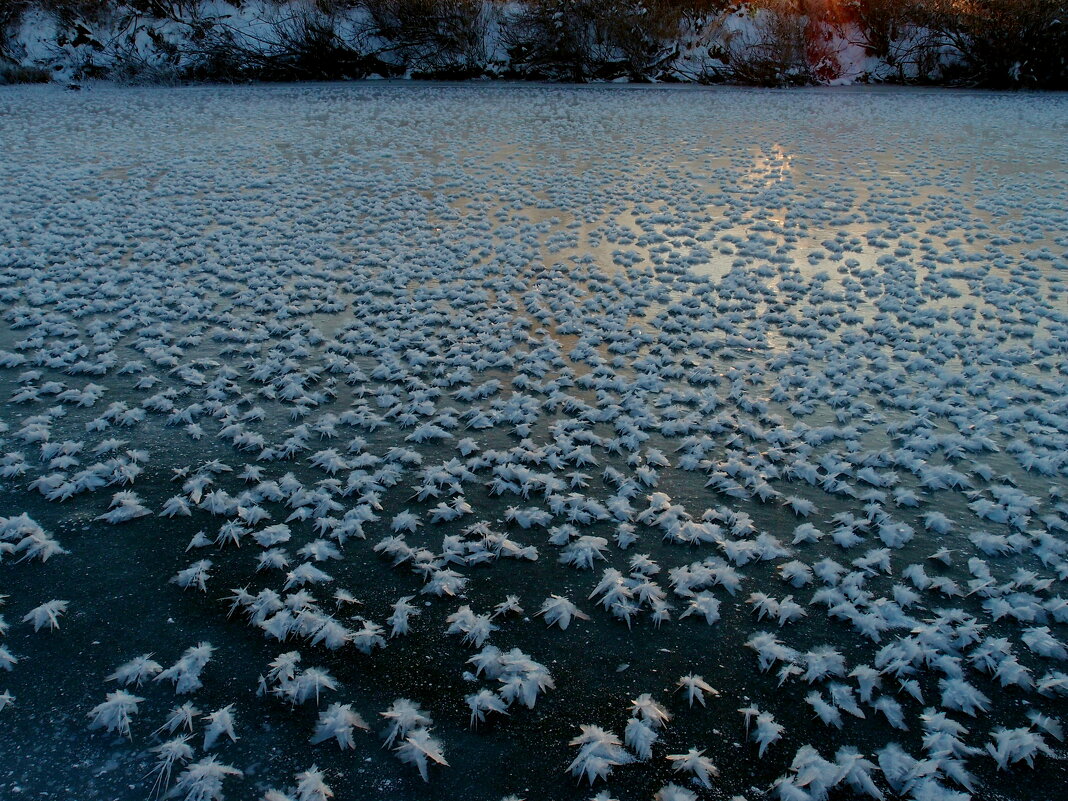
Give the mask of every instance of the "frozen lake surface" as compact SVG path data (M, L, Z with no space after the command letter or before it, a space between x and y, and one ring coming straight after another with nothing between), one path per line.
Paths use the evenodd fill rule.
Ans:
M162 796L197 799L394 799L846 799L1055 799L1068 783L1061 723L1068 710L1068 180L1068 99L1058 96L879 90L812 91L363 83L354 85L152 89L13 87L0 92L0 747L0 798L121 801Z

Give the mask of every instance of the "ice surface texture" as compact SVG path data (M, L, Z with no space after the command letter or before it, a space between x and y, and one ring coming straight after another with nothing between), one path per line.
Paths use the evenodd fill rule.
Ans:
M772 93L740 90L365 86L148 90L15 88L0 93L0 581L0 796L133 800L173 791L178 798L589 799L769 797L1037 798L1066 781L1060 751L1068 678L1068 411L1066 100L1057 97L878 91Z

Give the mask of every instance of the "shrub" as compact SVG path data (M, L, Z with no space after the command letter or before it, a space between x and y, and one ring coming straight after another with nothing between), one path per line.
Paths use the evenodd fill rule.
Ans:
M13 2L8 4L0 3L0 64L5 59L15 61L14 54L10 49L11 44L11 35L15 27L20 22L26 3Z
M55 53L68 75L107 75L128 82L167 82L186 76L213 80L358 78L371 73L457 78L504 72L528 78L581 81L626 76L636 80L682 77L768 85L825 82L838 77L839 59L833 44L847 37L885 65L878 76L904 82L937 80L997 87L1068 88L1068 0L256 0L265 24L245 25L248 10L233 21L206 0L0 0L0 62L15 65L26 58L13 35L27 9L40 9L57 19ZM43 73L4 67L4 82L44 79ZM506 62L496 63L498 43L509 53ZM228 0L237 7L250 0Z
M301 10L290 17L281 19L275 26L277 44L258 71L257 77L264 79L333 79L345 77L364 77L367 73L365 58L361 53L342 40L338 33L336 17L332 13L311 8Z
M0 85L13 84L46 83L51 80L51 74L47 69L4 62L0 59Z
M841 6L848 15L848 21L855 22L868 54L880 58L887 58L891 56L894 43L905 35L906 29L915 24L916 12L915 4L909 0L849 0Z
M560 80L582 81L592 78L611 78L625 75L637 80L656 76L678 53L679 37L685 20L693 27L702 16L726 8L726 0L633 0L622 2L607 0L530 0L507 18L502 37L514 68L523 75Z
M990 87L1024 87L1068 88L1068 5L1062 0L930 0L924 22L953 46L963 59L963 80Z
M603 42L599 40L598 23L601 11L602 0L531 0L508 17L501 34L514 69L531 77L582 82L593 76L598 64L604 64L602 48Z
M340 34L336 7L319 3L289 8L269 19L270 35L259 39L243 36L224 21L196 16L186 17L189 29L188 42L182 52L189 64L181 71L185 78L230 81L253 80L282 81L351 78L364 77L372 72L390 73L391 68L363 50L359 41L347 41Z
M814 79L809 67L808 48L806 32L807 20L796 5L788 0L758 0L750 10L752 25L728 31L724 35L725 59L728 65L728 76L731 80L763 86L792 85L810 83Z
M924 82L939 71L944 39L925 25L925 10L922 0L849 0L840 7L847 16L846 21L853 24L852 30L860 37L858 43L864 46L868 55L881 59L900 82Z
M491 14L481 0L363 0L362 4L371 19L371 34L384 41L383 50L395 53L412 74L445 77L466 77L483 72L487 63L486 41Z
M599 22L603 38L609 48L614 63L631 78L637 80L658 72L661 67L678 55L678 38L684 17L697 13L698 6L663 0L637 0L630 3L606 4L603 17ZM711 7L712 3L703 3L701 7Z

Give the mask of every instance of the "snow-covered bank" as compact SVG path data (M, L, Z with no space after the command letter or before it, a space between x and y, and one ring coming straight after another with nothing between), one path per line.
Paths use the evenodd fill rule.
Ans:
M0 8L0 83L104 77L127 82L170 82L186 80L295 80L409 76L445 78L498 77L578 81L609 80L724 82L767 85L834 84L863 82L948 83L1054 88L1066 85L1064 0L980 0L966 13L948 0L921 5L883 0L754 0L742 4L711 0L613 2L579 0L131 0L89 3L78 0L23 0Z

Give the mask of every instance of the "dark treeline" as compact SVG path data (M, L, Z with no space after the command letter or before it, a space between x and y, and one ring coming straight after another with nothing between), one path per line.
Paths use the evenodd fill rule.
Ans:
M725 82L765 85L816 84L847 80L1017 88L1064 89L1068 84L1068 0L753 0L741 3L718 0L525 0L231 0L226 4L204 0L0 0L0 81L101 77L132 81L338 79L382 75L457 79L481 77L574 81L605 80Z

